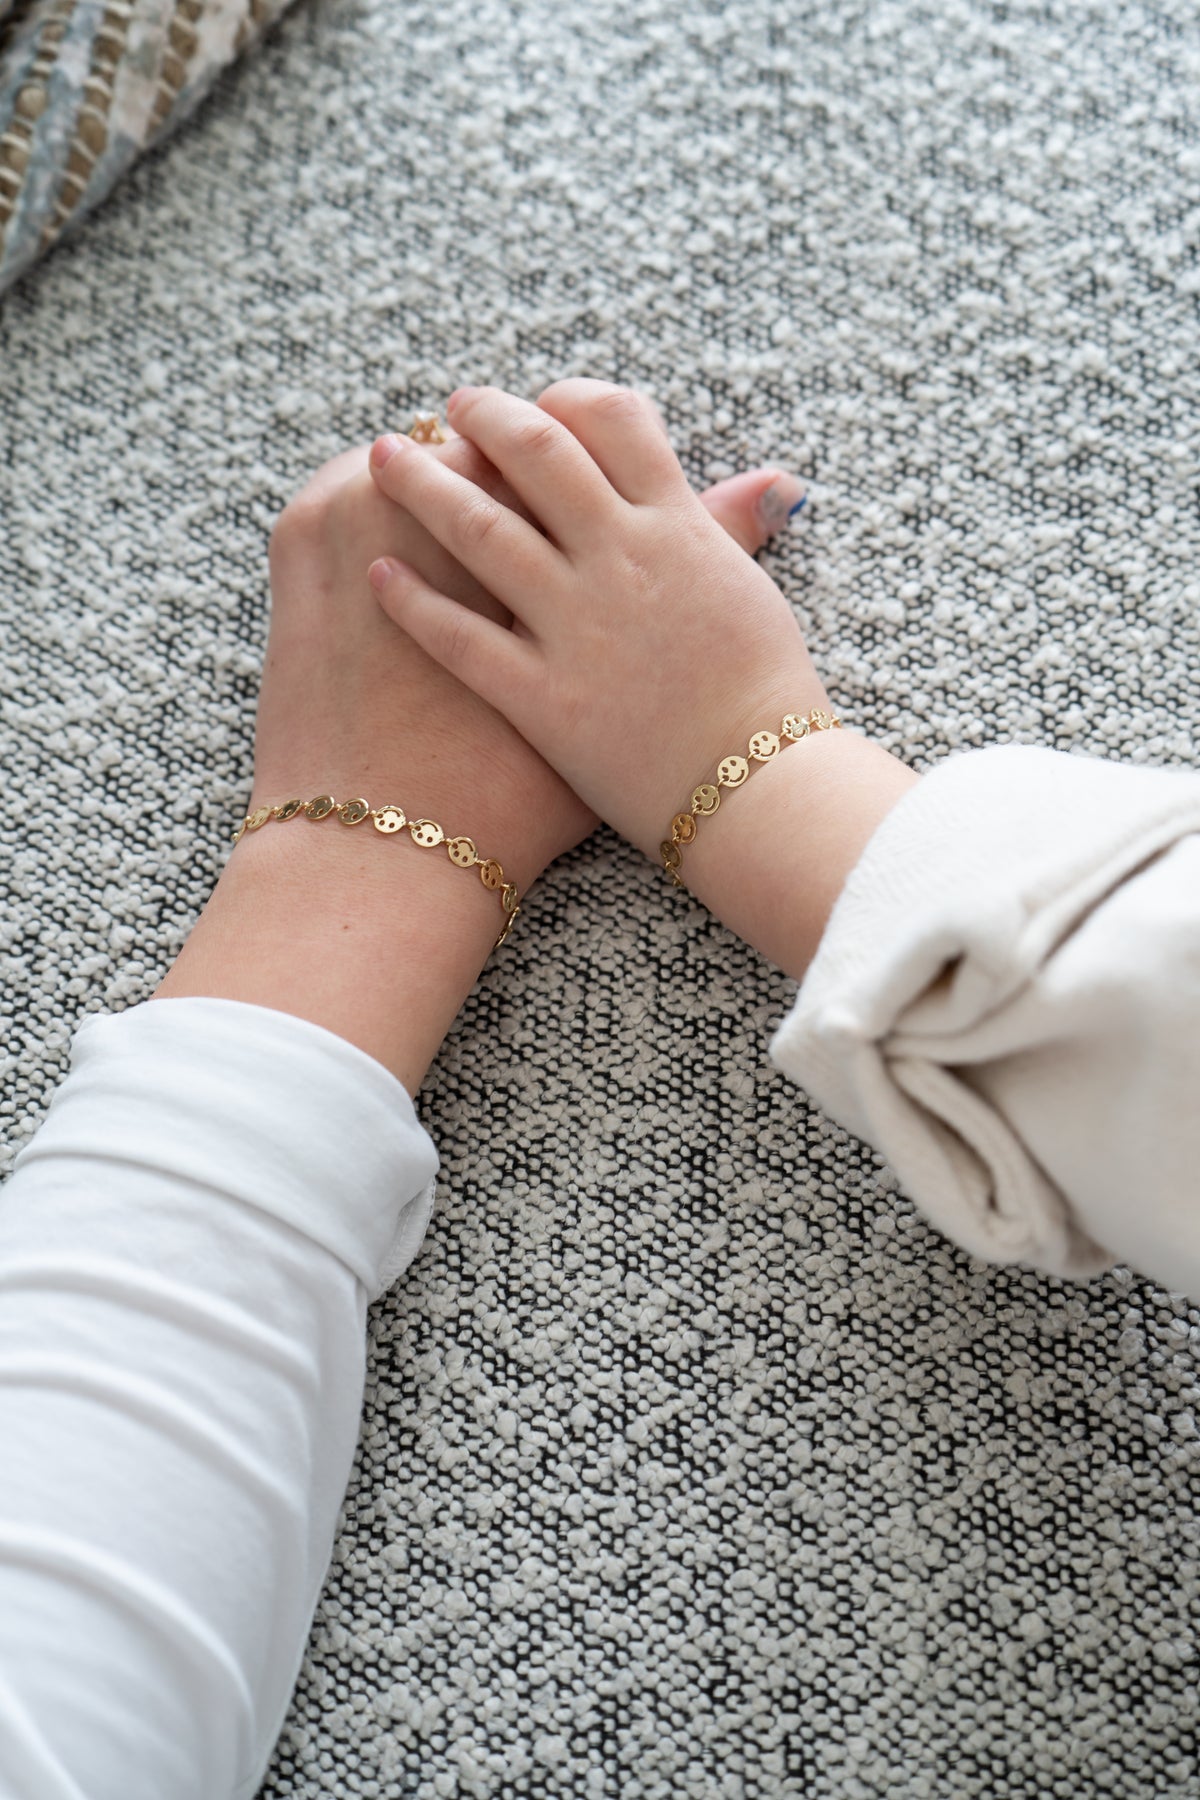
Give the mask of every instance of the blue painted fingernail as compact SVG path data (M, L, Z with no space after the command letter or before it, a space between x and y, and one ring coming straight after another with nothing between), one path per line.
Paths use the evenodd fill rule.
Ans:
M799 480L790 474L779 474L760 495L757 502L757 515L763 530L768 536L779 530L805 503L807 496Z

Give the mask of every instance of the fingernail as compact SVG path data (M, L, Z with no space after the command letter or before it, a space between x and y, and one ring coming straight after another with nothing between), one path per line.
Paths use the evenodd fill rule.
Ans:
M376 468L382 468L401 448L401 439L395 434L388 434L376 440L371 449L370 458L371 465Z
M373 561L368 570L368 579L373 589L377 592L382 592L391 577L398 567L393 559L385 557Z
M475 387L465 386L456 390L450 396L447 402L447 415L478 391Z
M779 474L760 495L757 504L758 518L764 530L769 534L776 532L806 504L807 495L800 481L790 474Z

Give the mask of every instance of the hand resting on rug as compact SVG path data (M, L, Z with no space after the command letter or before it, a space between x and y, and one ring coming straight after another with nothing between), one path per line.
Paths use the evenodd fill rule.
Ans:
M374 809L395 802L413 819L426 818L470 838L480 857L500 859L506 877L522 894L549 862L593 828L595 816L508 721L394 625L376 605L366 574L373 555L403 559L451 596L462 613L504 630L511 616L423 527L375 490L364 449L346 453L321 469L282 514L271 541L272 613L257 725L252 809L327 792L341 801L362 795ZM413 1092L479 973L497 936L498 900L446 856L415 853L407 835L388 845L364 822L357 830L300 818L243 835L204 914L158 994L220 996L271 1006L331 1029L382 1061ZM717 485L696 502L696 515L739 567L755 572L748 554L785 520L799 485L777 471L757 470ZM423 463L520 519L516 498L477 449L456 438L419 451ZM375 972L365 991L354 973L368 963Z
M503 611L417 524L377 494L361 448L333 460L314 476L277 521L271 544L272 611L256 729L254 787L249 809L327 793L341 801L361 796L374 808L390 804L474 839L481 855L500 857L506 875L522 893L551 860L591 830L595 818L507 721L425 654L378 609L365 575L370 549L391 549L418 562L463 605L499 622ZM390 1068L412 1093L480 972L500 929L498 899L441 854L420 853L408 836L384 842L368 821L350 830L331 817L318 825L302 817L242 835L194 932L159 990L160 999L199 995L248 1001L309 1019L356 1044ZM464 481L486 483L511 500L477 451L460 438L425 454Z
M718 528L689 487L655 410L642 396L597 382L573 379L550 388L536 405L489 388L460 390L450 401L450 421L498 468L531 517L489 494L406 438L386 437L375 445L370 466L381 491L416 517L506 608L514 622L463 605L393 555L379 559L370 571L384 609L431 655L510 720L594 811L650 855L655 853L700 783L721 806L720 819L694 814L679 856L687 885L736 932L798 978L810 962L834 901L873 830L917 777L883 750L851 732L818 731L779 754L781 720L831 708L791 609L774 582ZM717 788L714 770L734 756L752 777L733 771L744 791ZM773 734L769 767L746 760L750 739L762 731Z

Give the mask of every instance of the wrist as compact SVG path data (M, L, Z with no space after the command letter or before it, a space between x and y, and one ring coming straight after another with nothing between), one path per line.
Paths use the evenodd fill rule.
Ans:
M202 996L240 1000L304 1018L345 1038L388 1067L413 1093L491 952L503 919L496 894L483 887L476 873L408 842L382 842L376 832L298 819L247 835L238 843L194 931L159 989L158 997Z
M641 815L633 841L657 860L677 810L687 811L698 785L718 785L720 769L729 762L745 762L748 771L747 788L735 790L722 786L721 800L734 804L765 768L751 755L751 741L761 732L782 738L781 726L788 717L808 718L816 711L835 718L836 711L797 633L798 654L782 664L767 680L757 673L751 680L731 682L722 671L718 692L698 694L690 745L682 728L676 730L669 769L657 762L647 769L646 791L639 795ZM698 826L707 833L708 822L701 816ZM677 795L676 807L668 804Z
M849 875L878 826L920 777L879 746L855 732L833 729L808 736L756 769L742 787L724 795L718 812L702 820L696 838L682 852L680 873L687 887L733 931L798 980L802 978L817 949L829 917Z

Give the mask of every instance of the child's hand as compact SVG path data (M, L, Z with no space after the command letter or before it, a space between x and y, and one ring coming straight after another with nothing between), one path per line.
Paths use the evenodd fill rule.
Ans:
M655 852L670 818L723 756L744 750L751 733L828 703L790 608L774 583L726 533L690 489L651 404L640 396L596 381L570 380L549 388L536 406L493 389L463 389L449 403L450 422L494 464L536 523L529 522L405 439L385 437L372 450L371 469L379 488L408 511L513 614L513 628L459 605L394 557L375 562L371 575L385 610L434 658L506 716L586 803L647 852Z

